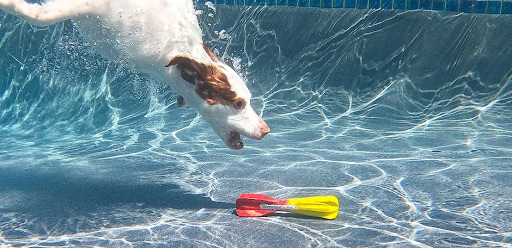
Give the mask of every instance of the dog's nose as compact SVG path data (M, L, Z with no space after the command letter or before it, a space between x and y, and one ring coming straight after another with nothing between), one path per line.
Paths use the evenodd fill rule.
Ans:
M259 118L260 131L261 135L260 139L262 139L266 134L270 133L270 129L266 123L264 122L262 118Z

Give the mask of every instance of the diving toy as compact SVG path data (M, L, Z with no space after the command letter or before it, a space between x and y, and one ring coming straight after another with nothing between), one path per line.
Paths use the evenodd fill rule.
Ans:
M281 199L276 199L262 194L242 193L236 201L236 213L242 217L259 217L266 216L272 213L279 212L289 212L309 216L318 217L331 220L337 217L339 210L339 202L337 197L332 195L326 196L315 196L299 198Z

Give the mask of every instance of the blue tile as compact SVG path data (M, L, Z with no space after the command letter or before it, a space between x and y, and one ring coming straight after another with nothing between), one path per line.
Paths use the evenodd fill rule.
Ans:
M418 9L419 4L419 0L408 0L407 9L410 10L414 10Z
M345 0L345 6L343 7L348 8L355 8L356 2L356 0Z
M499 14L501 9L501 1L489 1L488 4L487 9L487 13L492 14Z
M406 1L404 0L395 0L394 3L394 7L392 8L397 9L402 9L400 10L406 9Z
M448 0L446 5L446 9L447 11L451 11L458 12L459 10L459 1L457 0Z
M393 5L393 0L382 0L382 3L381 8L386 9L392 9Z
M446 9L446 4L445 0L433 0L432 9L433 10L441 11L445 11Z
M196 0L196 4L205 4L207 0Z
M320 0L311 0L310 2L310 6L313 7L320 7L321 3L320 4Z
M420 6L419 8L423 10L431 10L432 8L432 0L420 0Z
M487 9L487 1L485 0L483 1L476 1L474 4L474 13L486 13Z
M501 13L504 14L512 14L512 2L507 1L503 1L502 4L502 8Z
M298 2L298 6L301 7L309 7L309 0L299 0Z
M288 6L298 6L298 0L288 0Z
M369 8L372 9L379 9L380 7L380 0L369 0Z
M254 5L254 1L256 0L246 0L245 5L248 6L253 6Z
M225 4L225 0L216 0L215 3L216 4Z
M242 5L246 5L245 4L244 0L235 0L235 4L240 6L240 5L244 6Z
M342 8L344 7L343 0L334 0L334 8Z
M358 0L357 3L357 8L360 9L368 9L368 0Z
M322 0L322 2L321 7L324 8L332 8L332 0Z
M458 9L462 12L468 13L472 13L473 11L473 1L471 0L462 0L461 2L460 9Z
M278 6L287 6L287 0L278 0L277 3Z
M226 0L225 3L227 5L234 5L235 4L234 0Z
M276 6L277 1L275 0L267 0L267 5L270 6Z

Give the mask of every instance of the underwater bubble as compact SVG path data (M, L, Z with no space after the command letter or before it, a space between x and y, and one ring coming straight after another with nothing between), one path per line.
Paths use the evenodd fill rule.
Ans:
M211 1L207 1L205 4L205 6L206 6L214 12L216 12L216 9L214 5Z

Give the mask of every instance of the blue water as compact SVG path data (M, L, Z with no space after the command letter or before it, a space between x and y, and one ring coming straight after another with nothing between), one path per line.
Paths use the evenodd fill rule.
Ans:
M246 147L240 151L230 151L190 107L176 108L176 94L170 89L124 67L122 61L106 61L94 52L69 21L39 30L11 16L2 15L0 25L0 246L165 247L423 247L512 246L512 39L512 16L459 14L445 12L277 8L250 8L217 6L216 11L200 6L204 11L200 19L206 40L223 59L233 62L244 76L255 98L253 102L273 131L261 141L246 140ZM240 218L234 214L234 200L242 192L258 192L281 198L333 194L340 199L340 215L333 221L282 215L255 219Z

